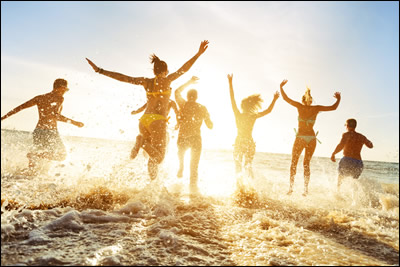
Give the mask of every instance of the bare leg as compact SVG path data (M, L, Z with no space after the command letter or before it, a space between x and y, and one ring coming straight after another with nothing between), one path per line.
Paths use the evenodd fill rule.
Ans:
M250 152L252 154L246 153L245 156L245 165L244 165L246 170L247 170L248 173L251 178L254 178L254 176L252 168L252 163L254 156L255 155Z
M200 147L196 146L191 148L191 155L190 174L190 183L191 187L197 187L198 177L198 169L201 153L201 144Z
M166 148L166 122L163 120L158 120L152 122L150 126L150 136L149 140L144 136L146 143L145 141L142 147L148 153L150 157L148 163L148 167L149 175L151 179L156 179L158 171L158 166L163 160L165 156ZM139 126L140 131L143 135L148 134L149 133L145 127L140 123Z
M179 145L178 148L178 153L179 165L179 169L177 175L177 177L181 178L183 176L184 162L184 156L187 149L188 148L183 145Z
M153 180L157 178L158 172L158 164L151 158L149 158L148 163L148 172L151 180Z
M145 141L142 146L142 147L155 162L159 164L162 162L165 156L166 148L166 122L162 120L158 120L151 123L150 128L150 133L140 122L139 127L140 131Z
M130 158L131 160L135 159L138 153L144 142L144 139L142 134L139 134L136 138L136 142L134 146L131 151Z
M311 141L305 149L305 154L303 163L304 169L304 191L303 196L306 196L308 193L308 186L310 178L310 163L311 159L316 147L316 139L315 139Z
M242 164L243 154L240 150L239 152L236 146L233 152L233 154L235 165L235 169L236 173L240 173L242 170Z
M300 156L304 148L304 143L303 145L300 139L301 138L296 138L296 139L293 145L292 152L292 158L290 170L290 184L289 189L287 193L289 195L293 192L294 180L296 174L297 164Z

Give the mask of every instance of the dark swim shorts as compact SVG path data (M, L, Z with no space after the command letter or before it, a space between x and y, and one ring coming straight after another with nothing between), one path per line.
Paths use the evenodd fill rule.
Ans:
M353 158L347 157L343 157L340 161L338 167L339 175L344 176L351 176L355 179L359 178L363 170L363 164L362 160L358 160Z

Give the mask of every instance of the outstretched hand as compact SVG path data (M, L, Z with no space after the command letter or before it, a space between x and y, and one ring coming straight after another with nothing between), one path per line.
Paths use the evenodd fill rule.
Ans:
M274 94L274 100L277 100L278 99L280 95L278 91L277 90Z
M80 122L75 122L75 124L76 126L81 128L82 127L84 126L84 123Z
M335 98L339 100L341 99L341 95L340 92L335 92L334 95Z
M233 74L228 74L227 77L230 83L231 81L232 83L233 75Z
M195 76L192 76L191 80L190 78L190 82L194 84L194 83L198 83L196 82L200 79L199 78Z
M331 159L332 162L336 162L335 155L333 155L332 154Z
M201 42L200 47L198 52L200 55L204 53L208 47L209 41L207 40L205 40Z
M281 89L288 81L289 80L285 79L281 82L280 87Z
M95 72L98 72L99 70L99 69L92 61L87 58L86 59L90 65L91 65Z

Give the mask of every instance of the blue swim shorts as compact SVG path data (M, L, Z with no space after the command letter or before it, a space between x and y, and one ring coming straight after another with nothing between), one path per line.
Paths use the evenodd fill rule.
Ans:
M363 170L363 164L362 160L360 160L348 157L344 157L339 161L338 168L339 175L344 176L351 176L355 179L359 178Z

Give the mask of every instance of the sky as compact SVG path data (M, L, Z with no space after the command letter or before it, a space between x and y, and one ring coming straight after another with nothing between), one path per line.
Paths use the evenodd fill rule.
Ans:
M229 2L73 1L69 2L55 1L1 1L1 116L35 96L51 91L54 80L60 78L68 79L70 91L66 93L62 115L86 124L82 129L62 122L58 123L60 135L83 136L134 141L138 131L138 120L141 114L131 115L131 111L140 107L146 102L145 90L140 86L121 82L94 72L85 59L86 57L102 68L134 77L154 77L149 57L153 53L166 62L171 73L179 69L183 64L197 53L202 40L209 40L209 47L194 64L190 70L171 84L173 90L196 75L200 80L182 93L185 98L188 89L198 89L198 102L207 107L214 125L212 131L202 125L203 149L232 149L237 132L229 95L227 74L233 74L233 86L238 107L243 98L253 94L260 94L263 100L262 111L269 106L281 82L286 79L285 92L292 100L299 101L309 85L315 105L331 105L335 103L334 92L341 92L342 99L337 110L319 113L314 128L320 141L313 156L330 157L345 130L344 123L349 118L355 118L358 123L357 130L374 143L374 149L363 148L361 157L365 160L399 162L399 3L395 1L350 1ZM279 97L272 112L256 121L253 133L257 152L263 152L291 154L298 122L298 110ZM30 107L0 122L1 128L34 131L38 118L37 107ZM170 112L169 136L175 137L173 111ZM342 151L335 156L342 157Z

